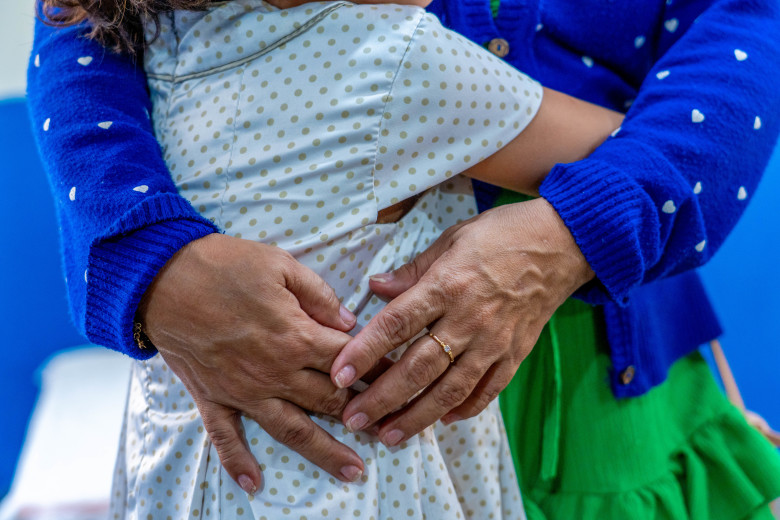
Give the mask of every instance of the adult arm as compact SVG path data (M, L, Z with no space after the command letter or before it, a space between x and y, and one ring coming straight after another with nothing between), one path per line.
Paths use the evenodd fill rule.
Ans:
M256 462L245 444L240 426L241 413L257 420L271 435L342 480L355 480L364 466L357 455L316 426L301 408L333 415L341 412L351 394L333 387L325 373L348 337L346 333L354 324L354 316L341 307L333 291L321 279L277 248L221 235L178 194L169 176L147 114L150 106L143 69L127 56L112 54L83 36L84 26L53 29L38 21L28 80L28 97L32 124L51 186L60 223L65 271L74 322L90 340L142 360L156 354L155 349L140 349L134 340L132 324L137 313L149 336L177 375L184 381L199 407L206 428L228 473L248 492L259 487L261 476ZM290 353L286 356L275 355L281 348Z
M716 252L741 215L756 188L780 133L780 100L776 86L780 78L780 5L772 0L720 0L699 15L686 31L682 19L691 22L687 2L673 2L666 7L665 24L659 43L659 57L645 79L619 133L601 146L586 160L553 168L539 191L557 210L601 282L580 294L597 303L607 300L625 302L633 287L702 265Z
M163 160L149 120L150 103L143 69L129 57L110 53L94 42L85 38L83 25L53 29L38 20L36 24L34 46L28 71L28 101L32 125L42 159L50 181L61 229L65 273L73 319L78 329L91 341L140 359L152 357L156 350L140 350L133 338L132 326L138 303L157 272L182 246L196 239L218 231L212 223L200 217L188 202L178 195Z
M476 415L506 385L556 307L580 285L596 277L580 294L591 301L625 301L633 287L700 265L711 256L730 231L757 185L780 130L780 99L775 92L780 76L780 7L776 2L725 0L713 3L687 31L679 24L687 3L672 2L667 17L680 36L669 34L662 38L661 56L648 75L620 131L585 160L554 167L540 187L541 199L491 210L449 232L412 263L389 275L376 277L371 286L376 292L395 299L345 347L331 369L335 383L348 384L387 352L433 323L433 332L448 341L461 358L452 368L438 345L427 336L416 341L397 364L348 406L343 417L349 425L372 424L400 407L423 387L425 392L381 424L380 436L389 444L397 444L446 414L449 420Z

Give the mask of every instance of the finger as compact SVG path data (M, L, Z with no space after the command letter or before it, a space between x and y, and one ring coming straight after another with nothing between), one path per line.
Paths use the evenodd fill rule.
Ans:
M360 380L361 381L367 384L371 384L383 374L391 367L394 365L394 362L390 359L386 357L382 357L377 364L366 373Z
M204 426L224 468L233 480L248 494L254 494L260 487L262 479L258 464L248 447L244 434L240 415L237 411L215 403L201 403L199 407Z
M444 233L431 246L417 256L410 262L389 273L379 273L369 277L369 288L380 296L388 298L395 298L415 285L441 255L448 251L452 243L451 233Z
M471 394L485 372L479 359L478 355L472 355L468 352L458 358L457 362L450 367L441 378L430 386L408 406L394 414L381 425L378 437L388 446L394 446L415 435L438 420L450 411L462 404Z
M345 426L352 431L357 431L381 419L402 407L420 391L435 381L450 365L450 359L446 353L442 352L442 348L431 336L425 335L416 340L404 353L398 361L363 392L357 396L347 405L343 417ZM442 415L452 409L454 405L442 412Z
M340 389L333 384L328 374L313 370L302 370L293 374L291 383L283 392L282 397L307 411L329 415L340 420L344 409L351 399L355 396L356 392L348 388Z
M346 332L352 329L356 322L356 316L345 307L341 305L333 289L319 276L310 269L296 261L292 261L290 269L285 272L287 287L297 298L302 309L311 317L322 325Z
M404 293L389 303L349 342L345 346L334 361L331 373L334 383L340 387L348 387L370 370L379 360L397 347L410 340L443 314L443 300L436 283L423 283Z
M454 422L476 416L484 410L500 393L508 385L517 369L507 362L500 362L490 367L479 382L469 397L460 405L456 407L442 417L442 423L448 425Z
M276 440L299 454L336 478L345 482L353 482L361 478L364 468L363 462L355 452L335 439L319 426L299 407L289 402L277 399L265 400L261 410L251 417Z
M313 369L329 375L334 361L345 346L353 338L344 332L314 323L301 324L301 330L306 332L298 338L304 348L300 366Z

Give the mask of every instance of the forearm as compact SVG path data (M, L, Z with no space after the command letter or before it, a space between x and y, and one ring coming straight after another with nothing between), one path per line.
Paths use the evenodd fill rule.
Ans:
M539 187L547 174L556 164L574 162L585 158L591 153L613 132L621 125L623 118L622 114L544 87L543 100L535 117L521 133L500 150L463 173L467 176L522 193L537 195Z
M155 274L177 250L190 241L215 231L215 227L200 217L187 201L179 196L171 180L147 116L149 102L143 70L128 57L109 53L96 43L83 37L84 27L50 28L38 21L28 78L28 101L33 129L52 188L60 224L63 256L72 315L79 330L92 341L137 357L144 357L154 353L137 351L132 339L132 321L138 301Z
M777 94L780 57L780 6L774 1L720 0L699 15L683 35L672 44L647 75L619 133L606 142L584 161L556 166L545 179L539 191L558 211L602 283L586 296L590 301L625 301L636 286L702 265L710 258L725 239L750 200L776 142L780 125L780 98ZM674 10L677 3L671 3L667 17L679 16L682 24L683 14Z

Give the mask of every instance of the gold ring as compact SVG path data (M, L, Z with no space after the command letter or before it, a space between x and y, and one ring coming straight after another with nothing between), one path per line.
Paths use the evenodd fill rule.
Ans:
M438 343L441 347L444 352L449 356L450 360L450 364L454 363L455 360L450 346L444 342L431 332L428 332L428 335Z

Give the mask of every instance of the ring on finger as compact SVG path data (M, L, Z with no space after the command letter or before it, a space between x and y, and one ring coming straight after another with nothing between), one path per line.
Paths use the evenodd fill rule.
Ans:
M438 343L442 349L444 353L448 355L450 359L450 364L454 363L455 360L452 351L451 347L431 332L428 332L428 335Z

